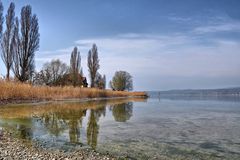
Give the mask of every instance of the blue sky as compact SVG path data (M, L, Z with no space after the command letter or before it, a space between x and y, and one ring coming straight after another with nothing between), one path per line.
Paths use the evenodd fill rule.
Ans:
M34 13L36 13L39 19L40 31L40 49L36 54L36 70L41 69L43 63L58 58L69 64L70 53L74 46L78 46L80 50L82 58L82 65L84 73L88 78L86 61L87 53L93 43L96 43L99 49L100 65L100 74L106 74L108 82L116 70L125 70L131 73L134 79L134 90L160 90L194 88L218 88L240 86L240 0L135 0L89 0L85 1L81 0L40 0L15 0L16 8L16 14L19 15L21 7L27 4L31 5ZM9 0L3 0L5 14L11 1ZM0 60L0 75L6 74L1 60Z

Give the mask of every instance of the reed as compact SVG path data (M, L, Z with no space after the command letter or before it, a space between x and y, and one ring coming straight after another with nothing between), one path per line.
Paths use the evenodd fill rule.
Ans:
M35 86L28 84L17 82L15 82L0 80L0 101L4 101L25 100L52 100L73 99L91 98L112 97L143 97L147 96L145 92L136 92L120 91L104 90L93 88L84 88L68 86L60 87L39 86Z

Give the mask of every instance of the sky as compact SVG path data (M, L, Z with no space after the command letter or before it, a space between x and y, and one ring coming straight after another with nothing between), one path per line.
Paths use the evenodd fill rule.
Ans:
M36 53L35 59L36 63L36 70L40 70L43 64L54 59L59 59L68 64L69 64L71 52L76 45L79 49L81 54L83 71L84 75L89 77L86 61L88 51L94 42L98 47L100 62L100 68L99 73L107 75L107 82L111 79L115 72L121 70L127 71L133 76L134 90L144 90L148 91L155 90L185 89L222 88L240 86L240 0L135 0L40 0L2 0L5 14L10 2L14 2L16 6L16 14L18 17L22 6L29 4L32 6L33 13L37 14L39 20L40 34L40 49ZM6 72L2 61L0 59L0 76L4 75Z

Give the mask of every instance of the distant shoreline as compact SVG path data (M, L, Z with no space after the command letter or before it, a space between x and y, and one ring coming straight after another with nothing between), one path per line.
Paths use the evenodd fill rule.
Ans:
M213 89L190 89L176 90L158 91L149 91L148 93L164 95L175 96L234 96L236 97L240 96L240 87L234 87L236 88L231 88Z

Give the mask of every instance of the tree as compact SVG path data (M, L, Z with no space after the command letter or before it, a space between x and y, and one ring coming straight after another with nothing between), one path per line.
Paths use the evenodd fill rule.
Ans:
M129 91L133 89L133 84L132 77L128 72L124 71L119 71L115 72L115 74L112 80L111 82L110 80L110 86L113 90L122 91L127 90Z
M102 79L103 83L103 89L106 89L106 76L104 74Z
M104 74L103 76L99 73L97 73L96 76L95 83L95 87L99 88L100 89L105 89L106 87L106 77Z
M1 0L0 1L0 38L2 38L3 22L4 19L3 14L3 5L1 1Z
M70 70L72 78L73 84L73 86L77 86L75 85L79 84L81 85L82 84L81 79L80 81L78 77L79 77L80 74L82 77L81 63L81 59L80 52L79 52L77 47L75 47L72 52L71 54L70 65Z
M4 16L3 18L3 5L1 1L1 0L0 1L0 39L2 39L2 35L3 25Z
M41 85L47 85L54 86L62 84L63 77L68 73L68 69L69 70L67 65L58 59L56 60L52 60L50 63L48 62L44 64L42 70L38 73L35 74L34 79L34 84Z
M91 86L91 87L95 87L95 83L96 77L97 72L100 67L99 63L98 52L96 44L93 44L92 48L93 49L89 50L88 55L88 69L90 74Z
M2 51L1 53L1 57L6 67L7 73L6 72L6 77L9 81L10 74L10 70L12 66L13 62L13 57L14 37L14 30L15 12L15 7L14 3L11 3L8 9L6 17L6 29L1 40L1 47Z
M16 36L14 40L15 42L13 61L14 65L13 70L14 73L16 78L22 82L29 80L32 76L34 72L35 66L35 60L34 62L35 53L39 48L39 39L40 35L38 29L39 31L38 20L36 14L32 14L32 9L30 5L26 5L28 6L24 6L21 10L21 17L20 24L21 22L21 27L20 36L18 33L18 20L16 20L15 28Z

